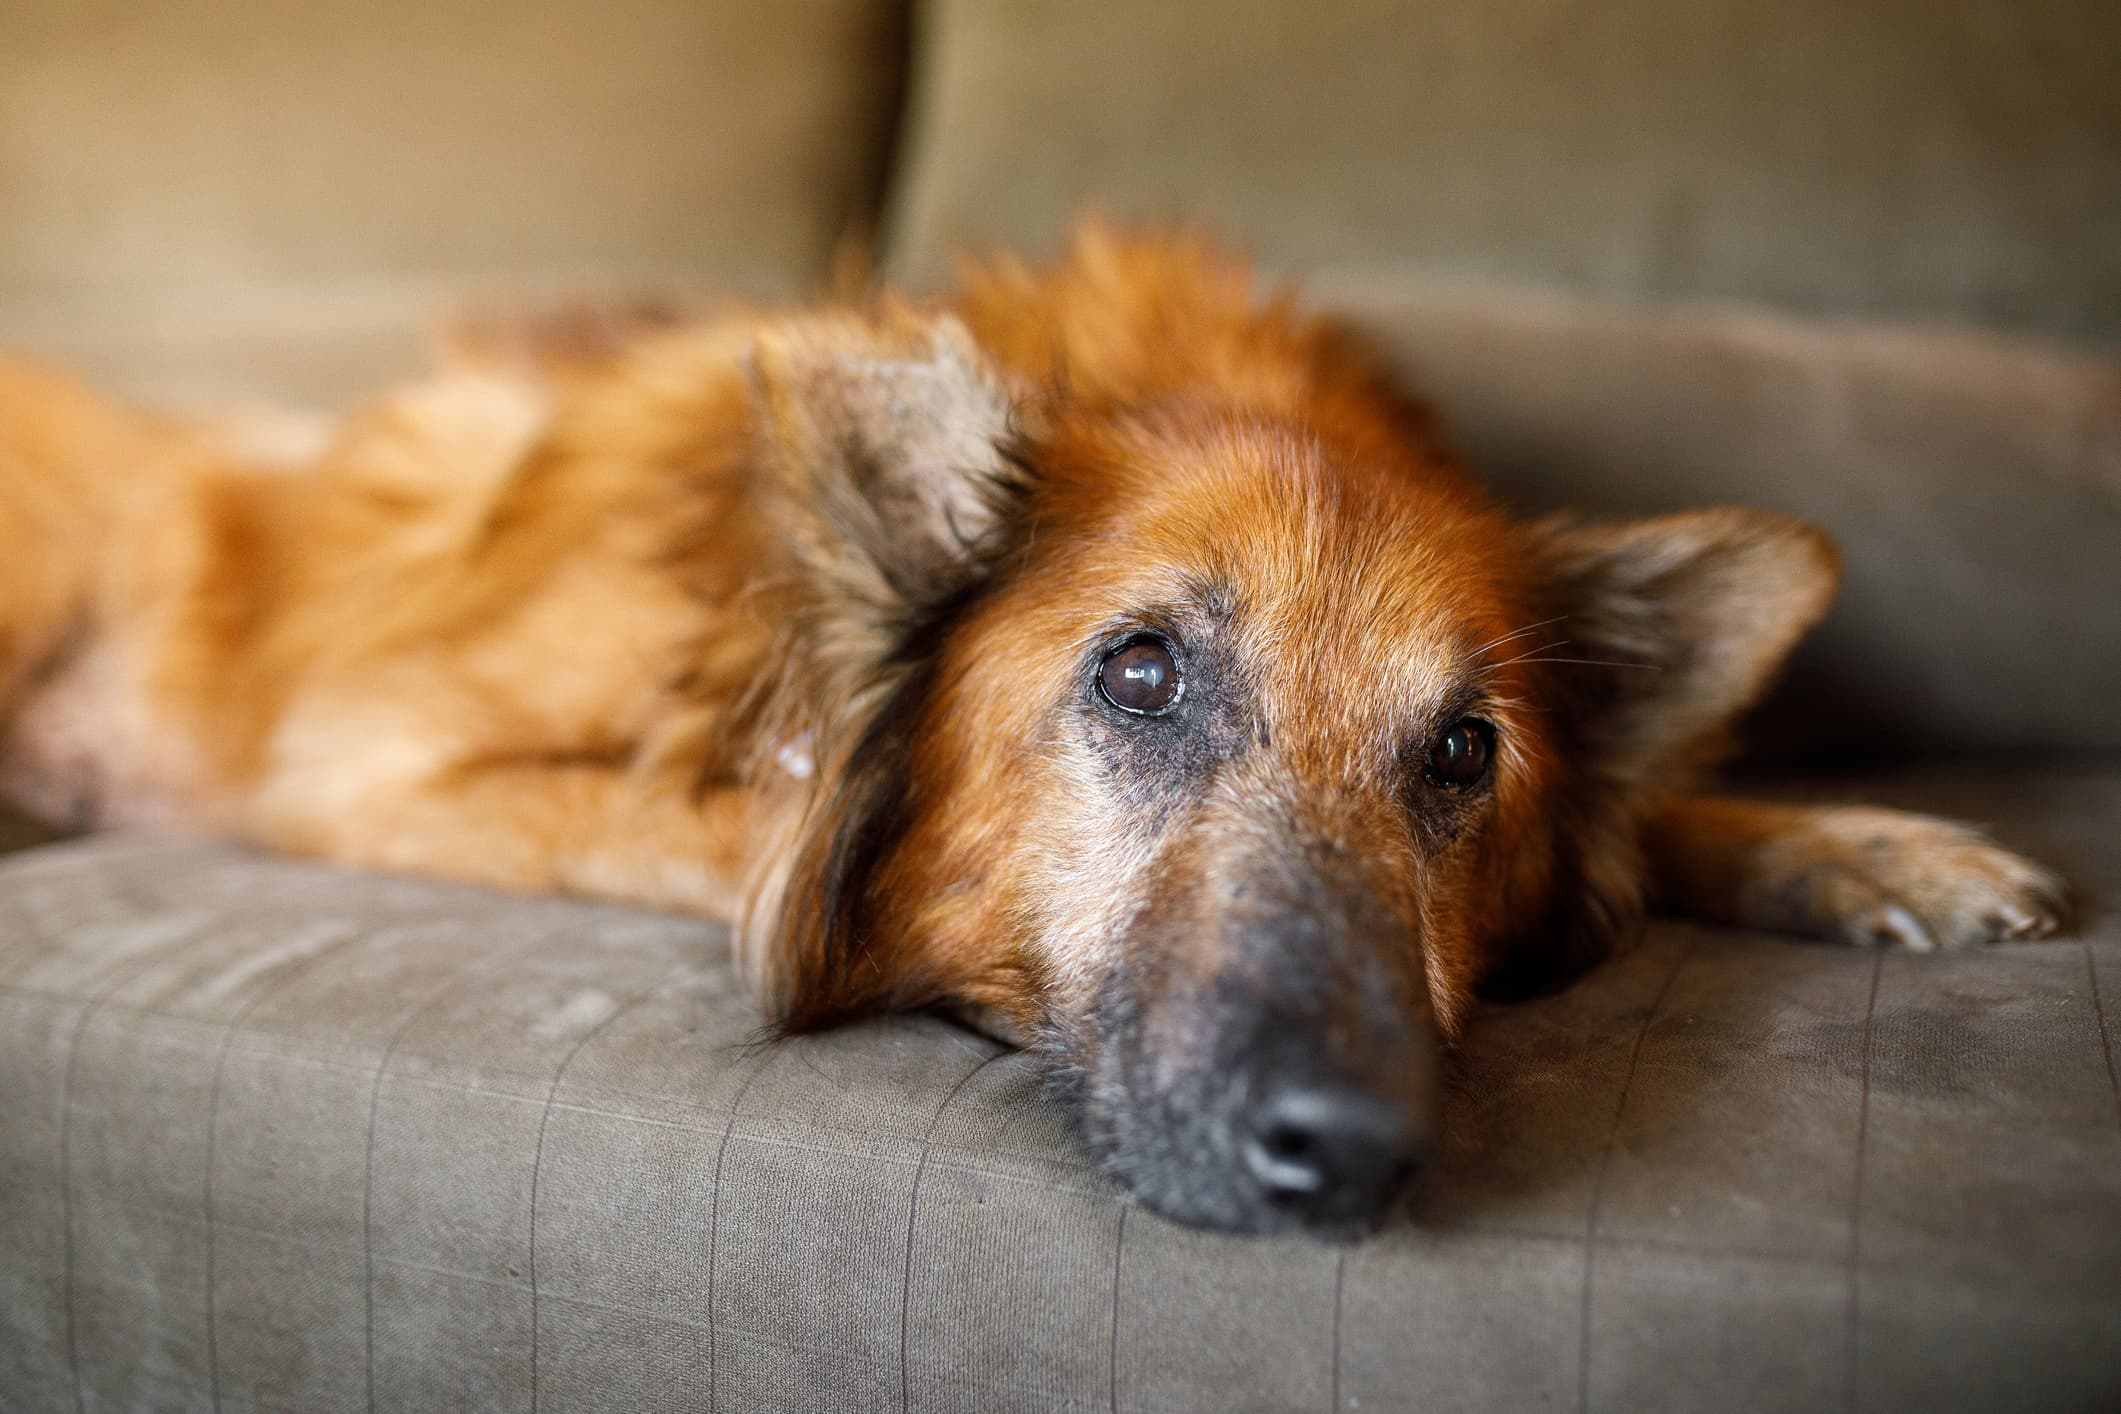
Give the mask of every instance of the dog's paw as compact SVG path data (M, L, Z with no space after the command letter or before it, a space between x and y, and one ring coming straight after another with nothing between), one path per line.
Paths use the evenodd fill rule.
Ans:
M1797 835L1776 842L1779 911L1803 932L1860 946L1889 946L1918 951L2049 936L2065 925L2066 886L2049 870L1990 842L1972 828L1950 821L1889 811L1851 808L1821 812Z

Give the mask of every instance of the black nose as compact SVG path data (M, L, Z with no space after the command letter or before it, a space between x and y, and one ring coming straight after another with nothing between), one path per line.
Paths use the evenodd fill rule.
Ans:
M1435 1121L1414 1105L1352 1087L1310 1082L1277 1086L1254 1104L1244 1118L1240 1146L1246 1169L1273 1208L1307 1221L1346 1222L1374 1219L1434 1155Z

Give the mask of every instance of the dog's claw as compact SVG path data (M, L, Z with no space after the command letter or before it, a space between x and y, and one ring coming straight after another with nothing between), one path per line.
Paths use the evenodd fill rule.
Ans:
M1890 903L1885 905L1876 924L1872 927L1872 937L1883 946L1896 946L1912 951L1928 952L1935 949L1936 941L1915 914L1900 904Z
M2044 910L2034 911L2017 911L2013 910L1990 916L1990 926L2008 939L2017 940L2033 939L2052 935L2059 927L2059 920L2052 914Z
M2051 872L1992 843L1973 830L1953 822L1890 812L1848 809L1815 823L1814 829L1785 842L1795 853L1784 860L1792 875L1785 898L1797 904L1799 930L1864 945L1893 947L1915 952L2050 937L2065 925L2064 886Z

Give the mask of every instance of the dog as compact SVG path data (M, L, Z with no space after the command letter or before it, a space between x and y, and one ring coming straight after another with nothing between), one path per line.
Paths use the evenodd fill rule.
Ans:
M1723 508L1623 524L1513 519L1453 460L1433 419L1345 329L1259 291L1245 262L1202 237L1083 226L1050 265L991 259L939 300L875 296L581 338L579 328L468 344L447 372L353 412L312 446L115 407L55 375L9 366L0 384L0 688L11 711L0 786L32 811L72 826L143 825L223 835L300 856L686 910L734 921L740 958L773 1029L798 1034L904 1008L955 1007L1039 1052L1093 1153L1145 1206L1196 1227L1333 1234L1374 1226L1437 1151L1442 1068L1477 992L1557 985L1627 943L1650 905L1716 923L1918 950L2047 935L2063 922L2061 883L1959 824L1872 808L1755 804L1696 793L1731 726L1830 602L1838 556L1821 532L1776 513Z

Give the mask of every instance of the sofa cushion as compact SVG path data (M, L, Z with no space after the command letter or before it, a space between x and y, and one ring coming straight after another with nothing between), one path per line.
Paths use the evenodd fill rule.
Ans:
M120 6L56 0L0 8L0 346L30 346L148 391L218 392L206 369L186 383L129 341L153 332L160 349L213 358L225 337L241 349L289 328L405 348L427 306L464 291L717 286L775 298L808 291L826 279L839 241L872 222L896 123L904 14L899 0L726 0L673 6L656 0L529 0L500 7L459 0L335 0L291 5L249 0ZM282 396L338 391L300 367L266 390Z
M1815 0L1768 6L1741 0L1623 0L1564 6L1545 0L1348 0L1324 6L1260 0L1143 4L1135 0L941 0L921 8L914 110L895 225L902 270L932 276L957 241L1041 244L1087 198L1131 216L1207 218L1289 268L1413 269L1420 274L1548 284L1612 296L1734 296L1810 310L1960 317L2108 341L2121 334L2121 96L2110 57L2121 47L2121 8L2101 0Z
M1041 1409L1086 1408L2095 1409L2121 1402L2121 1110L2110 1029L2121 973L2121 773L2002 777L1957 773L1893 779L1879 794L1997 821L2003 836L2062 865L2091 899L2082 938L1931 957L1864 953L1670 925L1566 995L1480 1016L1453 1093L1449 1160L1412 1220L1353 1247L1203 1236L1147 1215L1091 1168L1023 1057L929 1017L906 1018L760 1047L716 931L692 921L349 874L214 847L118 838L51 847L0 863L0 1385L13 1409L303 1409Z
M1310 283L1314 299L1359 325L1439 408L1463 450L1491 484L1524 510L1644 514L1726 502L1767 506L1808 518L1832 532L1844 550L1845 586L1828 620L1806 643L1752 735L1763 753L1863 758L1934 752L2121 749L2121 413L2121 357L2073 353L2043 342L1956 330L1799 319L1739 308L1624 307L1570 297L1455 288L1415 279L1326 277Z

